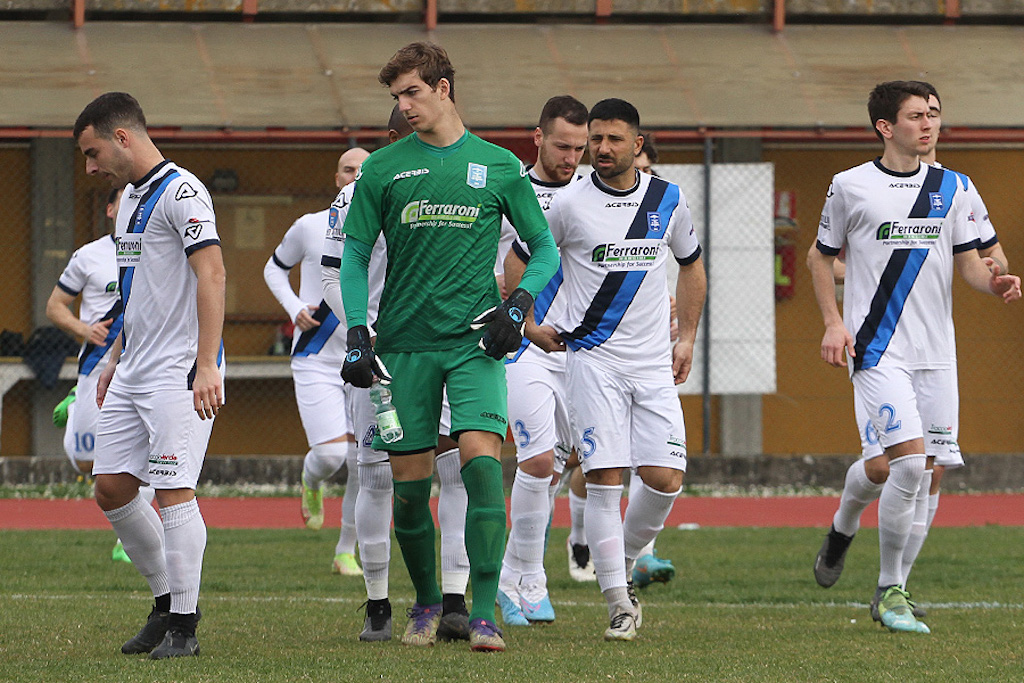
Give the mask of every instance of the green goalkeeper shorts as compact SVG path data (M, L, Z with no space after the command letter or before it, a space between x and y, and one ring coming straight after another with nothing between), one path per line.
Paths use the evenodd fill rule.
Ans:
M460 433L467 431L483 431L495 433L504 438L507 431L507 391L504 363L486 356L475 342L450 350L401 353L380 353L381 357L393 379L390 387L403 431L403 438L387 445L378 436L374 438L373 448L386 451L413 452L431 449L436 447L444 388L451 408L451 436L456 439Z

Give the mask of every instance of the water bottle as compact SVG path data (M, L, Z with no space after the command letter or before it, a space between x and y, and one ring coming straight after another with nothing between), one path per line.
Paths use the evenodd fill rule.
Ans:
M404 433L399 418L397 410L391 401L392 394L389 388L376 379L370 387L370 397L375 409L376 422L378 435L387 444L393 443L403 438Z

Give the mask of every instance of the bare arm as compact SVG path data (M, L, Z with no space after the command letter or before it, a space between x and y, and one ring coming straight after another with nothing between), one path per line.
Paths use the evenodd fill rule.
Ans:
M103 344L112 321L108 319L89 325L80 320L69 308L76 297L63 290L59 286L55 286L47 302L46 309L46 317L63 331L94 344Z
M815 297L822 315L826 330L821 344L821 356L824 361L835 367L845 367L844 350L849 357L855 357L854 341L845 326L836 299L836 288L833 267L835 257L822 254L816 244L812 244L807 257L807 265L811 273Z
M1007 274L1001 274L1000 264L996 264L991 257L981 258L976 250L972 249L954 255L954 261L962 277L976 290L1001 297L1005 304L1021 298L1021 282L1019 277Z
M223 389L221 375L217 363L222 340L225 305L225 287L226 275L220 245L214 244L195 251L187 258L198 279L197 292L197 304L199 335L198 339L197 370L193 384L194 406L201 419L214 418L223 402Z
M676 295L676 305L678 312L678 339L673 347L673 371L676 385L686 381L692 367L694 346L699 322L706 298L707 285L706 274L702 258L699 257L688 265L681 265L677 276Z

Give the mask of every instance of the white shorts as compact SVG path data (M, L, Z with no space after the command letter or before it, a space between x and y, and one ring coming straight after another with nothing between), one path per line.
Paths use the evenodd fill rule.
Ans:
M556 371L537 363L520 360L505 365L508 388L508 416L511 433L517 449L517 462L522 462L548 451L554 451L554 470L561 475L571 450L572 438L567 401L567 374L565 370Z
M924 438L926 456L935 457L935 464L955 468L964 464L957 441L958 433L958 404L957 374L955 369L908 370L894 367L877 367L858 371L853 374L856 419L862 446L862 458L869 459L882 455L885 448L918 438Z
M96 393L101 367L97 367L91 375L79 375L76 391L75 400L68 406L68 419L63 442L65 451L75 469L80 472L78 463L84 461L93 461L97 427L100 410L96 403Z
M182 389L143 393L133 393L108 390L100 415L97 431L93 475L128 473L156 489L195 489L200 475L214 420L201 420L194 409L192 390Z
M570 352L568 366L568 384L569 410L575 443L584 473L597 469L658 466L686 471L686 444L682 410L678 394L669 372L663 381L639 380L611 373L590 363L578 359Z
M383 462L388 462L388 453L385 451L372 449L372 445L376 430L375 411L368 388L350 387L348 396L353 428L357 444L357 464L371 464Z
M291 366L295 389L295 394L300 416L309 446L330 442L347 434L354 434L348 406L348 394L354 388L342 380L338 368L331 364L307 357L292 358Z

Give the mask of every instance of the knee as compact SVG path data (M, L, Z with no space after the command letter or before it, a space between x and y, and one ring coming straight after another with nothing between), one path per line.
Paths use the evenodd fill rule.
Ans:
M554 472L554 456L553 451L548 451L532 457L519 463L519 469L531 476L538 478L550 477Z
M886 457L876 457L865 461L864 466L866 476L873 484L884 484L889 475L889 463Z
M675 493L679 491L682 486L684 475L684 471L661 467L643 467L639 469L638 474L645 485L654 490L664 493Z
M94 495L98 505L103 511L108 512L120 508L129 503L138 495L139 481L132 477L98 475L95 480Z

